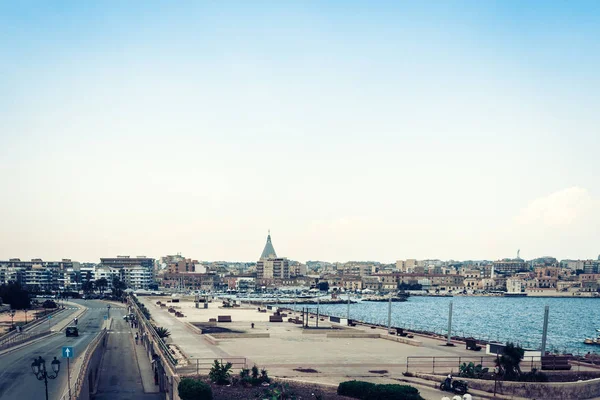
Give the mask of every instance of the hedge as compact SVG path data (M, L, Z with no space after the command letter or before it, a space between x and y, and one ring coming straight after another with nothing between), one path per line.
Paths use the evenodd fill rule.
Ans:
M178 385L178 391L179 397L183 400L212 400L213 396L211 387L209 385L202 381L190 378L182 378Z
M408 385L388 384L375 384L368 382L354 380L340 383L338 387L337 394L363 400L423 400L417 389Z

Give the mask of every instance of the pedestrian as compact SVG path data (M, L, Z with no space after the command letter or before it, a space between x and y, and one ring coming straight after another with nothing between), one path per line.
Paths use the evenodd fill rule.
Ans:
M135 338L136 345L138 344L139 336L137 332L136 331Z

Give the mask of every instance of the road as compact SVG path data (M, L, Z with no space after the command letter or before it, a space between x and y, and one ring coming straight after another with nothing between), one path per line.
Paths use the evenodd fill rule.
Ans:
M48 380L49 400L58 400L63 393L67 383L66 359L62 359L62 346L73 346L76 357L83 354L86 348L100 330L107 309L105 302L90 300L72 300L77 303L82 304L90 309L80 318L78 324L80 337L65 337L64 333L53 335L38 342L6 354L2 355L0 365L0 400L19 399L43 399L45 395L44 382L39 380L32 374L31 365L33 359L42 356L46 361L46 365L50 368L50 363L55 355L61 362L61 370L56 380ZM56 321L67 318L71 318L78 310L65 310L55 317ZM114 318L121 318L124 312L114 305L110 314L120 314ZM52 326L56 323L54 317L51 321ZM44 322L45 327L46 331L48 325Z

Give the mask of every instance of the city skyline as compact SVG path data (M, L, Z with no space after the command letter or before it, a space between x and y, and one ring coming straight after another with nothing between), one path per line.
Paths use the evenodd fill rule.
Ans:
M436 6L385 1L336 4L216 3L167 5L151 1L140 4L113 4L104 7L75 1L57 5L0 3L0 48L5 57L0 69L0 186L0 258L95 260L117 254L157 256L176 252L208 260L257 260L269 227L279 254L294 260L371 260L391 263L398 259L499 259L513 256L520 247L523 258L596 259L600 251L599 132L600 9L596 2L561 3L508 1L497 4L449 2Z

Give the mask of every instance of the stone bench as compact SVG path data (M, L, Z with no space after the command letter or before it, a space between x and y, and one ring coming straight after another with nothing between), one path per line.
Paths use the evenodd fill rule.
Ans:
M570 357L566 356L542 356L541 358L542 370L570 370L571 366L569 362Z
M230 315L225 315L221 316L218 316L218 322L232 322L231 317Z
M283 322L283 319L281 315L273 315L269 316L269 322Z

